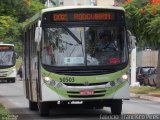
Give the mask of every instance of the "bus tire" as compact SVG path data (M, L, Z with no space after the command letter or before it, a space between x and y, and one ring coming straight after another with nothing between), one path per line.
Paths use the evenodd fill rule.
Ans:
M39 105L39 110L40 116L49 116L49 112L50 112L49 108L49 104L46 102L40 102Z
M29 108L32 112L33 111L38 109L37 104L37 102L33 102L29 100Z
M112 104L111 105L111 113L114 115L121 115L122 109L122 100L113 100Z
M4 82L11 83L11 80L9 79L5 80L7 81L2 81Z
M15 83L15 78L14 78L10 80L12 81L10 82Z

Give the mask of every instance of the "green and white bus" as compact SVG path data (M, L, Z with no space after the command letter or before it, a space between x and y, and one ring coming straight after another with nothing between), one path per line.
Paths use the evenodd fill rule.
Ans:
M31 18L27 25L25 26L24 35L24 64L23 69L24 82L26 97L29 101L29 106L30 110L36 110L38 107L40 115L48 115L51 108L55 108L58 106L79 106L89 108L96 108L111 107L112 114L121 114L122 108L122 100L130 98L129 93L129 87L127 74L129 61L129 45L125 20L125 12L123 8L119 7L109 7L87 6L71 6L69 7L60 7L44 9ZM105 36L105 40L100 45L100 42Z
M4 82L5 81L14 83L16 79L16 75L17 73L15 65L16 63L16 55L14 49L14 45L12 44L8 44L0 43L0 82Z

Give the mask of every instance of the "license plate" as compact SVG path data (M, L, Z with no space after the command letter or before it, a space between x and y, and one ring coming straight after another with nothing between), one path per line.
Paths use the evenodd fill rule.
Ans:
M81 90L80 93L82 95L93 95L94 93L94 91L92 90Z

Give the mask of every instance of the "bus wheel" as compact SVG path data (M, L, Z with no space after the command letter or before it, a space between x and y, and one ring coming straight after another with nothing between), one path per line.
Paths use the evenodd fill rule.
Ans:
M29 100L29 109L32 110L37 110L38 109L37 104L37 102L33 102Z
M9 83L12 81L9 79L5 80L7 81L3 81Z
M49 116L49 104L46 102L40 102L39 105L39 112L41 116Z
M113 100L112 104L111 105L111 113L114 115L121 115L122 109L122 100Z
M10 80L12 81L10 82L15 83L15 78L14 78Z

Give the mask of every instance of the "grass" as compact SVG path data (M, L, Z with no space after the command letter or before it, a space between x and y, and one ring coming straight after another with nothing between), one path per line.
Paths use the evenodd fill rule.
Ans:
M0 105L0 120L17 120L17 116L12 115L8 110L7 111L1 103Z
M160 96L160 88L158 87L142 86L138 87L130 87L130 92L137 94L159 94Z

